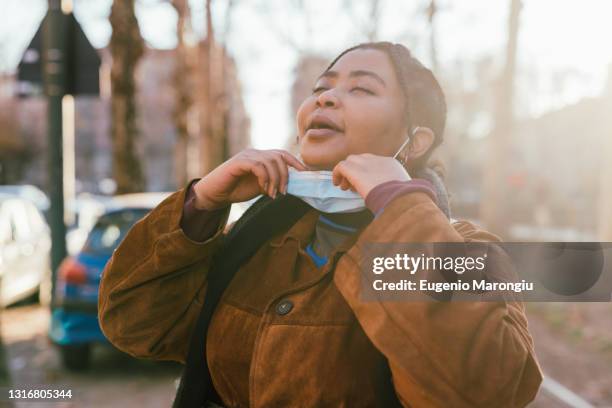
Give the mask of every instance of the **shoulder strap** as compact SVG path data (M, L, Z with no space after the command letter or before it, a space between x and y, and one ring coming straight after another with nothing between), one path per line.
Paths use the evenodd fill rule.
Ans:
M250 207L236 223L225 238L223 244L214 256L209 274L205 299L190 342L186 363L172 408L201 408L207 399L218 399L211 381L210 374L206 359L206 339L208 327L214 311L223 293L241 265L254 255L257 250L267 241L278 233L286 230L307 212L309 206L299 199L290 195L282 195L273 200L266 196L262 197Z

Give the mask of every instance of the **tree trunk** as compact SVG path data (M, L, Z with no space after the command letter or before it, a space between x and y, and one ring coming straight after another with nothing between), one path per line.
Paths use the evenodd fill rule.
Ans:
M483 222L491 231L504 237L507 233L510 226L510 206L508 194L506 193L508 184L507 179L510 170L508 160L511 154L511 139L514 129L514 111L513 106L517 48L519 25L519 18L522 5L520 0L511 0L510 9L508 39L506 53L506 63L498 84L498 95L496 104L494 129L487 139L487 158L484 163L483 174L483 191L481 203L481 213Z
M602 169L600 173L599 219L597 232L599 240L608 242L612 241L612 189L610 186L610 181L612 177L612 161L608 159L612 157L612 137L606 137L603 142ZM603 94L605 107L602 111L607 112L612 111L612 65L609 68L607 85ZM612 123L608 120L603 134L612 135Z
M369 42L375 42L378 36L378 31L380 19L380 0L370 0L369 20L369 25L367 34L367 38Z
M436 15L438 8L435 0L430 0L429 6L427 10L427 15L430 28L430 51L431 65L431 69L434 73L438 73L437 47L436 43L435 20Z
M201 154L201 174L204 175L208 173L220 164L226 159L226 140L225 127L226 113L225 82L223 70L225 57L223 48L216 43L212 21L211 6L211 0L206 0L206 22L207 32L201 55L202 78L200 104Z
M189 177L187 168L188 162L188 149L190 137L189 115L193 105L193 65L191 62L191 50L189 46L185 41L185 37L191 30L189 5L187 0L172 0L172 4L176 11L178 16L177 23L177 53L174 77L174 82L176 93L176 103L174 113L174 118L177 135L175 150L175 174L177 186L180 188L186 185Z
M141 191L145 189L145 182L139 159L136 150L136 143L138 132L136 121L135 82L134 74L137 63L144 51L144 45L134 11L134 0L114 0L111 10L110 19L112 30L110 49L112 58L111 77L111 131L113 147L113 177L117 185L117 194Z

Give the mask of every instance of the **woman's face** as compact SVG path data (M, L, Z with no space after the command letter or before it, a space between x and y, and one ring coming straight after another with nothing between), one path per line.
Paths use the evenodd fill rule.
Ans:
M313 92L301 105L297 114L298 131L301 158L305 164L314 169L331 169L350 154L370 153L389 156L393 155L408 135L402 91L391 62L384 52L373 49L357 49L344 55L327 71L320 76L315 85Z

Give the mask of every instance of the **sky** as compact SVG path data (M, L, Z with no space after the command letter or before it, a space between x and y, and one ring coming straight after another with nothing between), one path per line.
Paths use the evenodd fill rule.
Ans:
M345 48L365 40L368 24L368 1L332 0L235 0L229 19L226 8L227 0L215 0L212 5L217 36L225 39L229 50L236 60L246 106L252 122L252 143L255 148L279 148L294 132L290 116L290 89L299 51L313 52L331 58ZM535 116L602 92L612 61L612 47L608 41L612 36L612 0L523 0L519 41L518 70L520 75L539 79L527 83L526 96L521 112L524 116ZM439 64L443 67L452 67L455 60L469 64L487 56L502 63L506 43L509 0L439 0L440 9L436 23ZM427 66L430 62L428 43L429 29L424 10L426 1L380 0L381 5L378 38L403 43ZM13 71L46 10L46 0L0 0L0 71ZM172 7L165 0L137 0L137 15L143 37L153 48L173 48L176 43L175 27L176 16ZM112 32L108 20L111 0L74 0L74 13L94 47L106 46ZM195 30L200 36L204 29L204 0L190 0Z

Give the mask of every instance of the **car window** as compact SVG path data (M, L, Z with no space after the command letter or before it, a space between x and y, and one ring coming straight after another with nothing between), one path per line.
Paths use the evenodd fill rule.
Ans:
M86 253L107 254L111 254L113 250L117 247L128 231L136 222L147 214L149 210L139 209L131 209L112 213L102 216L98 221L90 233L82 251Z

